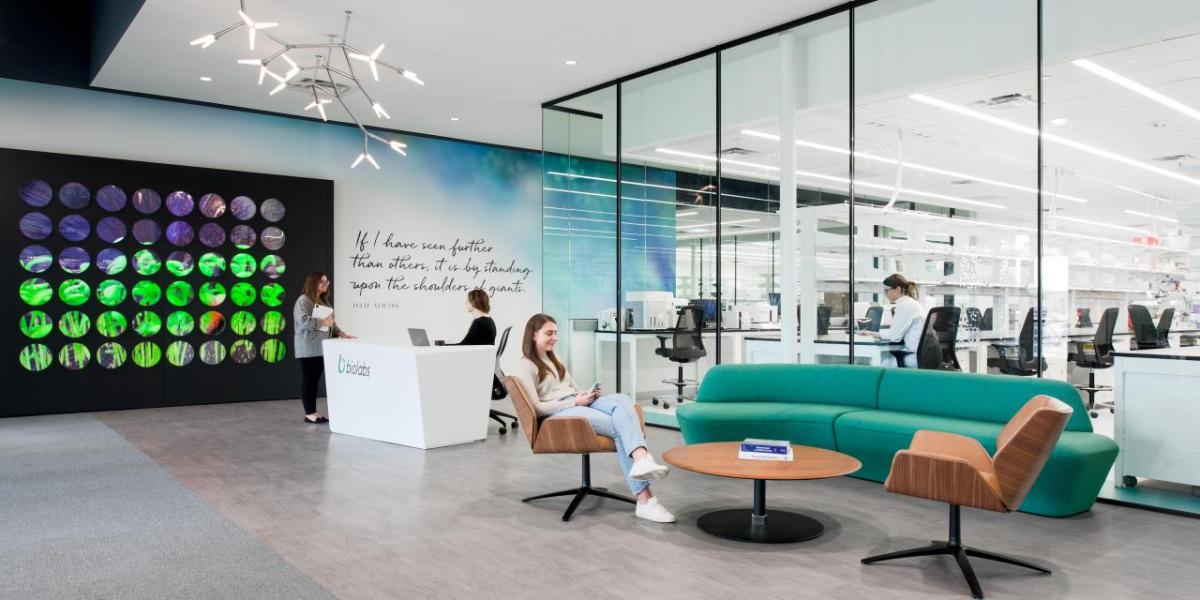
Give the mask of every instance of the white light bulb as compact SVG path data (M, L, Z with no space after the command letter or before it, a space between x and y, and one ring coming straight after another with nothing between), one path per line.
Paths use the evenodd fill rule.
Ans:
M372 107L376 115L390 120L390 116L378 102L373 102Z
M389 141L389 146L395 151L400 154L406 156L406 153L404 149L407 145L403 143L395 140Z
M364 159L367 155L364 153L360 153L351 166L352 169L357 167Z
M418 76L415 72L404 70L402 73L403 77L420 85L424 85L424 83Z
M378 170L380 169L379 165L378 164L373 157L373 156L368 153L366 156L367 161Z
M197 38L189 43L193 46L200 45L203 50L213 44L216 40L216 36L212 34L208 34L200 38Z

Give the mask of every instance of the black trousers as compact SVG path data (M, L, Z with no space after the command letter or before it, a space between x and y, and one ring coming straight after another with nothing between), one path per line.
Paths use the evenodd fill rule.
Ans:
M316 400L320 381L324 369L323 356L299 358L302 378L301 387L301 394L305 415L314 414L317 410L317 404Z

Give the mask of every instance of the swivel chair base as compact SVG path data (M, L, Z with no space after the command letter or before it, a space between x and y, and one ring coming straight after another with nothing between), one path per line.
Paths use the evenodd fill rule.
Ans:
M519 426L518 418L510 414L497 410L489 409L489 418L496 421L500 424L499 433L501 435L505 435L509 428L516 430ZM502 418L503 417L511 420L511 424L505 422Z
M582 454L582 478L580 487L550 493L537 495L522 499L522 503L541 499L566 496L574 496L562 517L563 522L569 521L575 511L584 498L590 495L636 504L636 499L609 492L602 488L595 488L591 487L590 466L590 454Z
M1088 395L1087 406L1090 417L1097 418L1098 414L1097 407L1109 409L1110 413L1115 413L1115 406L1112 402L1106 403L1097 403L1095 400L1095 393L1114 390L1111 386L1096 385L1094 371L1089 371L1089 381L1087 386L1076 386L1077 389L1084 392Z
M683 363L679 363L677 379L665 379L661 382L670 384L677 388L677 392L674 397L673 400L676 405L680 405L686 400L690 400L695 399L685 396L684 389L689 385L696 385L698 381L685 379L683 375ZM660 405L664 409L669 409L672 399L666 398L654 397L651 403L657 406Z

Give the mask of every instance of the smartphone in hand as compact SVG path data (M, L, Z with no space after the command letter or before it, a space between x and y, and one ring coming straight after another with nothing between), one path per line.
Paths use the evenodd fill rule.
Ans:
M600 389L600 383L601 382L597 381L591 387L589 391L591 393L598 393Z

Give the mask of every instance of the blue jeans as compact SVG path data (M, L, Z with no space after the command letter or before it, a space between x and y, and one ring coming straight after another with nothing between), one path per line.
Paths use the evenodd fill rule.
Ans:
M626 394L607 394L595 400L588 406L575 406L561 411L548 418L569 417L585 417L597 434L614 440L619 463L630 490L636 495L649 486L649 482L631 479L629 475L633 462L630 455L636 448L646 446L632 398Z

